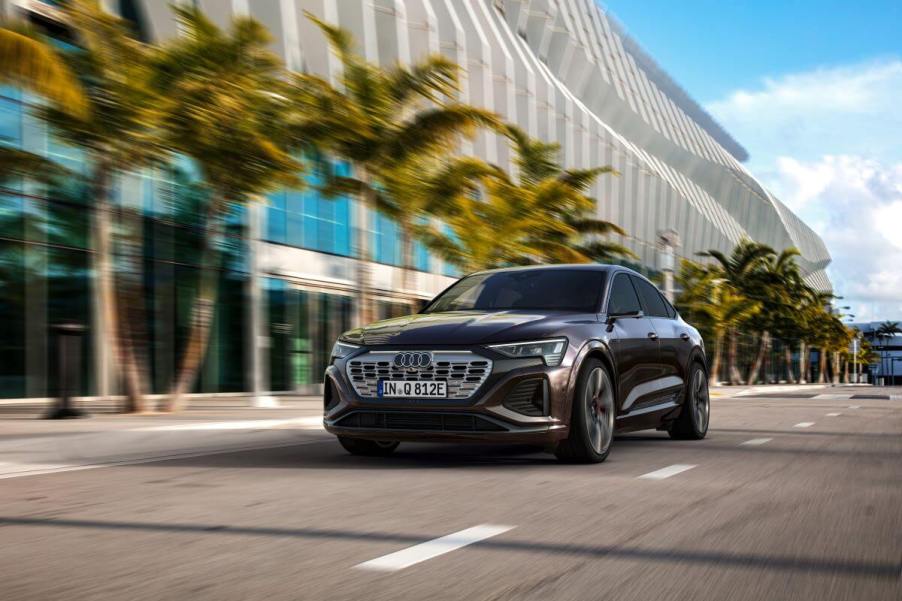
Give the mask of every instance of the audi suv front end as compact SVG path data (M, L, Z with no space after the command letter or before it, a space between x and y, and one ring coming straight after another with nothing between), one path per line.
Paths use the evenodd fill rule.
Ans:
M706 435L710 409L703 342L700 336L646 278L624 267L601 265L563 265L502 269L467 275L443 292L417 314L382 321L343 333L335 343L325 380L325 426L351 454L388 455L403 441L495 441L543 445L564 461L601 462L608 456L615 433L654 428L667 430L674 438L700 439Z

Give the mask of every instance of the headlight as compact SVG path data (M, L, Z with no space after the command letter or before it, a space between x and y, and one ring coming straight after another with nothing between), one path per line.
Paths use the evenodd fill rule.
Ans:
M551 366L558 366L562 361L567 345L567 338L553 339L525 342L505 344L489 345L490 348L506 356L514 358L537 357L542 357L546 365Z
M354 345L340 341L336 341L333 347L331 354L332 358L344 358L361 347Z

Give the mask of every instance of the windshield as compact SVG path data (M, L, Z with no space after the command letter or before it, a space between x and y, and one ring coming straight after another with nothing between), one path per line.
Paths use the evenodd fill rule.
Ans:
M606 271L582 269L536 269L478 274L464 278L445 291L424 309L423 313L470 310L553 310L583 312L596 312L606 276Z

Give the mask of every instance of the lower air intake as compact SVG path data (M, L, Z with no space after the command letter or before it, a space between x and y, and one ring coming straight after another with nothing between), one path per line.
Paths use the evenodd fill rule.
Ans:
M406 430L448 432L472 432L505 431L504 427L479 415L459 413L363 411L355 411L342 418L335 424L339 427L346 428L395 430Z

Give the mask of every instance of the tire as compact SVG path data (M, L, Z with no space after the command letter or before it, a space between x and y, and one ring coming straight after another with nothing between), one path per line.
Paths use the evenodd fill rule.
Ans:
M379 441L353 438L349 437L338 436L338 441L346 451L353 455L375 457L385 457L391 455L399 445L399 441Z
M684 393L683 408L678 418L669 425L668 432L671 438L679 440L700 440L706 437L710 418L710 399L707 376L702 364L695 362L690 369L689 383Z
M607 458L613 442L615 409L613 380L608 369L599 359L587 359L580 370L572 402L569 436L558 444L555 450L556 457L561 461L573 463L601 463Z

